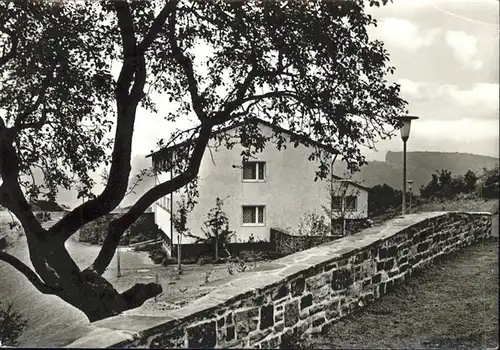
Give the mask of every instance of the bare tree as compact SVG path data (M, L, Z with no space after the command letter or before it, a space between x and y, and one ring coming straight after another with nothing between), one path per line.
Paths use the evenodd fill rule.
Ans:
M328 206L323 206L324 211L330 219L330 227L332 236L336 231L336 223L340 223L340 232L343 237L348 233L346 226L348 220L359 219L360 217L358 210L358 200L360 192L359 189L354 186L350 175L346 178L338 179L332 177L331 182L327 187L328 193Z

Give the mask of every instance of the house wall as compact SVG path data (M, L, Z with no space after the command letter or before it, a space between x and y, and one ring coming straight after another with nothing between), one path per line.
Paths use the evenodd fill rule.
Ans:
M188 227L193 235L202 236L201 228L206 220L208 211L215 206L215 201L217 197L224 200L224 210L228 216L230 229L236 232L233 242L247 242L252 234L256 240L270 241L270 227L277 227L285 230L297 226L301 217L307 212L315 212L319 214L324 214L322 205L327 206L329 186L327 180L314 181L315 173L318 169L318 162L307 160L312 150L300 144L296 149L292 144L278 152L274 143L270 142L252 161L266 161L266 177L265 182L242 182L242 162L241 153L243 149L240 145L236 145L231 149L227 149L223 146L216 150L212 142L212 152L206 150L200 166L198 185L199 196L197 199L198 203L188 216ZM242 208L245 205L265 206L265 225L247 226L242 224ZM359 215L367 215L367 192L362 193L358 200L359 206ZM271 127L261 125L262 134L271 136L272 132ZM158 225L162 227L169 226L164 221L167 217L158 215ZM181 195L182 191L174 196L174 208ZM193 243L195 239L189 238L183 238L183 243ZM235 129L228 133L236 133Z
M171 216L170 212L162 205L159 204L163 202L161 198L152 205L155 219L155 222L158 226L165 234L169 239L173 239L174 242L178 241L176 237L172 237L170 220ZM163 173L158 175L155 179L155 185L170 179L170 173ZM167 196L170 197L170 195Z
M357 203L356 210L346 210L343 212L346 219L364 219L368 218L368 191L360 188L353 185L349 184L345 192L340 189L340 183L337 179L333 181L332 191L334 195L342 197L353 196L357 196ZM342 218L342 212L334 212L334 217L338 218Z
M260 269L240 276L236 275L229 281L223 281L215 290L180 309L163 311L161 315L149 315L141 309L93 323L87 335L66 346L70 348L83 347L164 348L281 348L294 348L293 339L303 339L320 332L328 325L335 323L394 290L416 271L468 245L488 238L491 234L492 224L491 213L445 213L441 212L412 214L391 221L384 227L374 227L344 238L264 264Z

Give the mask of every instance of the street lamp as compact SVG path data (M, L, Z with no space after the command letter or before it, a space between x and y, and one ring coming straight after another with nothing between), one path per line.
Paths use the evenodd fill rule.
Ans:
M345 198L347 193L348 187L350 181L345 179L340 179L341 187L341 205L342 225L342 236L345 236L346 228L346 222L345 218L346 210L346 200Z
M412 180L408 180L407 182L408 186L409 196L409 212L411 215L412 209L412 185L414 181Z
M406 178L406 143L409 137L411 124L411 120L419 119L415 116L404 116L399 118L402 120L403 124L400 130L401 132L401 137L403 141L403 180L402 203L402 214L405 215L406 213L406 187L407 183Z

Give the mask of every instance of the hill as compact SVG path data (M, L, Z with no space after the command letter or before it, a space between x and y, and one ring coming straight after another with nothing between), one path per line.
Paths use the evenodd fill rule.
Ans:
M490 168L499 162L498 158L473 154L461 153L431 152L407 152L407 179L414 181L413 188L414 192L418 194L418 189L429 182L433 173L442 169L448 170L454 175L462 175L469 169L479 174L482 172L483 168ZM385 161L372 161L362 167L360 172L356 173L353 177L354 180L360 182L364 185L370 187L380 184L386 184L396 189L402 188L402 176L403 172L402 159L402 152L394 152L388 151L386 155ZM342 174L344 166L339 163L334 166L335 174Z

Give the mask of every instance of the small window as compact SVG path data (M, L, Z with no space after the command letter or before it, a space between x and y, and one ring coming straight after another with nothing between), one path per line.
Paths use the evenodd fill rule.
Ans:
M243 206L243 210L242 208L243 214L243 225L264 225L264 206Z
M347 211L356 211L357 207L357 197L355 196L346 196L346 201L345 203L346 207L345 207Z
M264 181L265 179L265 162L244 162L243 165L243 180L246 181Z
M332 207L333 211L342 211L343 199L345 200L345 210L348 211L356 211L357 209L357 197L355 196L348 196L342 197L338 196L334 196L332 199Z
M332 198L332 210L337 211L341 211L342 207L342 197L336 196Z

